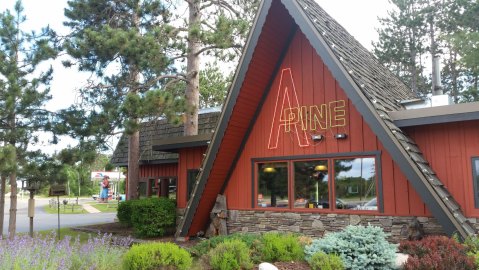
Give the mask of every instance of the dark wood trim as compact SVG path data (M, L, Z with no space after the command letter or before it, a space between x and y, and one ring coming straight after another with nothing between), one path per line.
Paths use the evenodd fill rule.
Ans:
M213 133L208 133L206 134L202 134L191 136L184 136L167 138L155 140L152 143L152 150L156 151L171 152L178 152L179 149L206 146L211 139Z
M350 158L364 158L371 157L375 158L377 199L378 211L369 211L372 213L384 213L384 200L383 189L382 172L381 151L371 151L367 152L351 152L313 155L288 156L280 157L251 158L252 176L252 210L265 209L273 210L278 209L273 207L259 208L256 203L256 190L257 192L256 183L257 185L256 176L257 163L278 162L287 162L288 165L288 170L292 170L289 168L295 161L316 160L327 160L329 169L334 165L330 163L336 159L343 158L347 159ZM350 214L357 213L365 210L357 210L355 211L332 209L331 208L326 210L310 210L316 212L339 213L345 213ZM328 186L330 196L330 199L335 199L337 195L333 192L335 180L331 179L330 178ZM287 209L282 208L281 211L290 211L294 212L298 208L292 208L290 204ZM293 171L290 171L288 175L288 186L291 184Z

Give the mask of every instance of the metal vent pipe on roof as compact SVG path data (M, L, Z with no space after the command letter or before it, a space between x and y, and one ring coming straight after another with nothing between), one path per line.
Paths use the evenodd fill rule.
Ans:
M442 95L443 93L443 89L441 84L440 65L440 57L436 55L435 55L432 60L432 91L433 95Z

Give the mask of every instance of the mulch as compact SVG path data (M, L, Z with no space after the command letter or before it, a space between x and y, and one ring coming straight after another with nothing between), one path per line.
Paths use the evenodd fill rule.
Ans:
M173 235L154 238L142 239L137 239L133 237L134 232L133 232L132 228L128 228L128 227L117 222L113 223L90 225L73 228L75 230L102 234L106 233L121 237L132 237L133 241L138 243L143 242L152 241L169 242L173 242L184 248L189 248L197 244L201 240L197 239L191 239L185 242L180 241L176 241ZM273 264L280 270L309 270L311 269L306 262L277 262ZM258 266L253 269L257 270Z

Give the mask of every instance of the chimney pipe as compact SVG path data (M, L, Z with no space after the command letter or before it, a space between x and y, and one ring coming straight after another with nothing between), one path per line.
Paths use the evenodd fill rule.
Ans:
M433 95L442 95L443 93L442 84L441 86L440 66L440 57L436 55L435 55L432 60L432 91Z

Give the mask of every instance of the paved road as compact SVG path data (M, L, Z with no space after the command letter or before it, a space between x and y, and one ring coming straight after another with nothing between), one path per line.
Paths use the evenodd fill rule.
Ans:
M60 214L60 227L73 227L78 226L113 222L116 215L116 213L98 213L94 214ZM48 204L49 198L42 198L40 199L35 199L34 231L54 229L58 228L58 218L57 214L49 214L44 211L43 207ZM29 232L28 204L28 200L25 198L21 200L19 196L17 210L17 232ZM4 233L5 235L8 231L10 197L6 196L6 200L4 224ZM80 203L87 201L91 201L91 199L81 199Z

